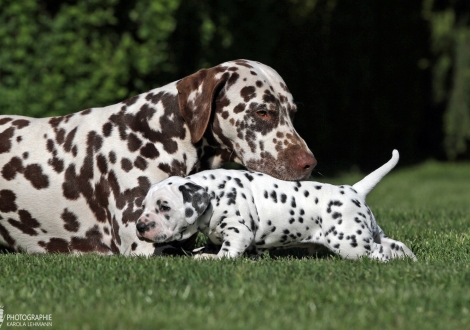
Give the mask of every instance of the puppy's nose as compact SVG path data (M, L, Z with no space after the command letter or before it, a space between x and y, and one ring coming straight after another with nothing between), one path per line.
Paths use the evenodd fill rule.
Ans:
M136 226L138 232L140 233L144 233L144 232L149 230L149 227L143 222L138 222Z

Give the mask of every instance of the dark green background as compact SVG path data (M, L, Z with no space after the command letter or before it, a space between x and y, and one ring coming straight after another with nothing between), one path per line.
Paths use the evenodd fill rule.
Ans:
M17 114L40 117L71 113L87 108L109 105L181 78L202 68L216 65L227 60L242 58L260 61L275 68L285 80L300 109L293 123L319 160L317 170L324 174L350 169L357 165L363 170L374 168L389 158L393 147L401 152L401 165L409 165L431 158L446 160L468 159L467 141L470 137L470 42L468 1L351 0L268 0L246 1L208 0L163 0L159 1L99 0L76 1L0 0L0 114Z

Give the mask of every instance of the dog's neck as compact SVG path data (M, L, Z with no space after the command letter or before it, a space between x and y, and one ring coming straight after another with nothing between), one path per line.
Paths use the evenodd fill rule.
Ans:
M190 174L193 174L204 170L215 169L221 167L224 163L233 162L240 164L242 164L242 162L232 150L226 146L218 143L210 132L208 132L201 141L196 144L197 153L199 160L195 166L192 170Z
M214 212L213 209L212 203L209 203L208 207L206 209L202 215L197 219L195 223L196 223L199 230L203 230L205 228L209 227L211 218L212 218L213 212Z

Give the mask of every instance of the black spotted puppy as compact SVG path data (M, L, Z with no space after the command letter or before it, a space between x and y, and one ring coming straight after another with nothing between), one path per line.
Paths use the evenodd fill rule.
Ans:
M216 257L238 257L248 250L258 253L273 248L298 246L307 247L320 244L345 258L354 259L364 256L384 261L399 257L408 257L417 260L414 254L404 243L388 238L377 224L374 216L365 201L366 196L373 188L397 163L399 158L398 151L394 150L391 160L352 186L337 186L310 181L282 181L261 173L221 169L204 171L185 178L171 177L151 187L143 203L144 210L137 223L137 234L139 238L159 243L185 239L199 230L206 235L214 244L222 246Z

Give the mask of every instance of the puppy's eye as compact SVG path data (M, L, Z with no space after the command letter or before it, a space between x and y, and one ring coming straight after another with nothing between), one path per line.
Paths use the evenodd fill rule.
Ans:
M160 211L165 212L165 211L169 211L171 209L170 207L165 205L161 205L160 207Z

